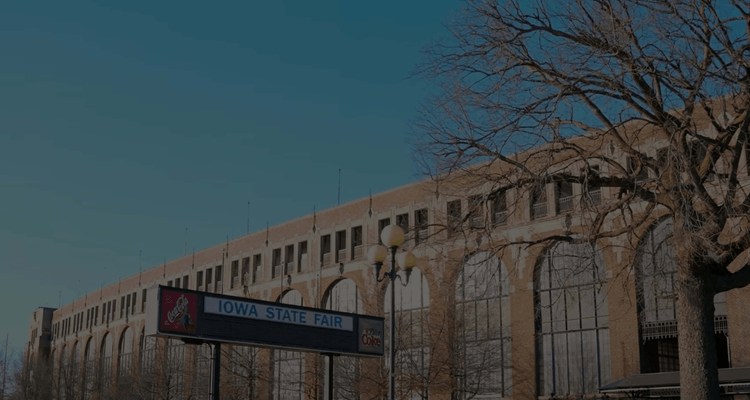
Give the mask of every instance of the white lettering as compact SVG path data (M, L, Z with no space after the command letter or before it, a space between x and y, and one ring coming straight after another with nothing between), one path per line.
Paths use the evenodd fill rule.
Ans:
M235 301L206 296L204 300L204 313L223 315L289 324L293 324L318 327L323 328L350 331L354 330L354 317L324 313L314 312L312 318L308 318L308 311L280 306L275 306L247 301Z

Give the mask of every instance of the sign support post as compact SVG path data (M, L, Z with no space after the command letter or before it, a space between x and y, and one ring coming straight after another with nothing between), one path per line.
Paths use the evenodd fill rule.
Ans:
M384 353L384 319L380 317L326 310L177 288L160 286L148 288L145 335L170 338L178 338L189 344L208 344L213 346L213 362L210 399L220 400L221 368L221 343L226 343L298 351L313 351L328 357L328 399L333 400L333 380L335 356L346 355L362 357L382 357Z
M217 342L213 344L214 349L213 366L213 384L212 382L213 390L213 400L220 400L220 388L221 354L221 343Z
M333 380L334 368L334 360L335 354L331 353L325 354L328 358L327 394L327 400L334 400L333 393L333 386L334 378Z

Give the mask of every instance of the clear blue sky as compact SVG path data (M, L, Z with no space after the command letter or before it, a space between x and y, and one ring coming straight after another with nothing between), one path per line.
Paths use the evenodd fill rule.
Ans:
M189 248L204 248L246 233L247 202L251 202L250 228L252 232L329 206L337 203L337 171L341 167L342 203L419 179L405 142L409 124L430 86L410 77L425 45L447 34L444 25L461 6L458 0L408 2L387 0L374 3L350 1L188 2L121 2L116 6L66 2L5 2L0 13L0 335L10 334L11 345L20 351L25 343L29 316L36 306L57 307L59 295L64 305L80 295L137 272L141 249L144 269L183 255L186 234Z

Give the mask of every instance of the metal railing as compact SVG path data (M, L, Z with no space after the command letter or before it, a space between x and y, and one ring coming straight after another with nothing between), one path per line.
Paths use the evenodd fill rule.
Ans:
M306 254L302 254L300 257L300 259L298 267L300 271L308 266L308 255Z
M337 251L337 262L341 262L346 261L346 249L341 249Z
M295 271L294 270L295 262L289 262L285 264L285 268L284 273L286 274L290 274Z
M236 276L232 278L232 288L239 286L239 278L240 277Z
M325 266L330 264L331 256L331 254L329 253L324 253L322 257L322 264Z
M484 218L480 216L475 216L471 218L470 228L482 228L484 225Z
M417 243L419 243L424 241L427 239L429 232L428 234L428 229L421 229L417 231L416 242Z
M502 225L506 223L507 223L507 212L505 211L498 211L493 214L493 224L496 225Z
M601 202L601 188L597 188L588 192L588 203L594 205L599 205Z
M358 245L353 247L353 258L354 260L358 260L362 259L363 253L363 247L362 245Z
M557 207L558 213L560 213L572 210L573 206L573 197L571 196L567 196L563 197L559 197L557 201Z
M543 217L547 216L547 205L546 201L541 203L537 203L532 205L532 219Z
M214 291L214 287L213 283L206 285L206 292L210 292L213 293Z

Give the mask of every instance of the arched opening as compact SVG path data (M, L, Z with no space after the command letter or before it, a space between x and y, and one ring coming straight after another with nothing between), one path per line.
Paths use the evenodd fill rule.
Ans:
M670 242L673 229L673 219L667 218L655 224L638 244L636 266L636 277L638 296L641 373L679 371L679 362L675 292L676 274L675 251ZM714 321L718 368L730 368L727 316L726 293L719 293L714 297L715 313Z
M125 328L121 335L118 350L117 376L118 382L125 383L131 382L130 376L132 372L132 361L133 339L133 331L129 328Z
M68 353L69 349L68 349L67 345L64 345L61 352L59 372L59 387L60 399L63 400L71 398L68 394L69 387L70 383L70 366Z
M79 341L76 341L72 348L70 360L70 370L69 372L70 376L68 392L71 398L79 398L79 382L81 366L81 346Z
M163 371L162 372L164 379L162 388L165 393L166 398L179 398L183 397L184 385L185 344L181 340L175 339L167 339L166 344L166 357Z
M141 333L139 345L139 371L138 386L141 392L146 393L154 393L156 386L156 348L157 340L153 337L145 335L145 330L142 330Z
M208 398L210 393L211 383L212 353L212 349L210 345L206 343L194 346L195 367L191 388L191 393L198 398Z
M273 400L303 399L305 395L304 385L305 383L305 364L304 353L295 351L279 350L272 350L272 361ZM304 303L301 293L295 290L290 290L283 293L278 301L283 304L298 305L303 307Z
M257 385L258 379L258 363L259 353L257 348L248 346L234 345L228 346L222 346L222 356L223 362L227 364L231 382L231 391L227 394L232 398L253 400L259 397Z
M598 247L591 244L573 244L562 242L553 244L540 259L535 270L535 305L536 311L538 386L539 395L573 395L598 393L598 388L611 381L610 341L606 273L603 257Z
M430 303L429 288L426 279L418 268L413 268L407 284L405 272L400 273L395 286L395 297L396 323L395 327L396 353L396 392L399 397L405 399L420 398L427 398L429 373L429 332L427 323ZM391 291L394 286L389 282L386 291L384 301L385 329L385 344L384 349L389 353ZM386 368L390 360L386 359Z
M84 354L84 374L82 382L83 382L83 398L86 400L92 399L95 388L96 379L95 350L95 343L93 338L89 338L86 344Z
M511 314L508 272L497 256L486 252L477 252L466 258L458 274L456 283L455 310L456 335L458 339L455 343L459 372L458 398L472 398L478 396L504 397L511 396L512 381L511 338Z
M333 366L334 385L333 395L334 399L359 399L359 394L356 390L356 385L360 377L360 361L359 357L342 356L333 358L334 365ZM341 279L330 286L325 293L323 299L323 308L327 310L356 313L363 313L363 302L359 291L354 281L350 279ZM326 357L324 368L324 389L327 391L328 380L327 375L328 368L327 364L331 358Z
M112 375L112 359L114 347L113 339L111 333L105 333L100 350L99 363L99 380L100 396L103 394L108 393L111 385Z

